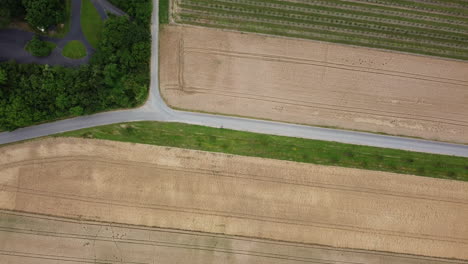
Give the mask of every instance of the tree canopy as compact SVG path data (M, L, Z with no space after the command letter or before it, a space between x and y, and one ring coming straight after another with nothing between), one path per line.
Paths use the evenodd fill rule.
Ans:
M22 2L26 12L26 21L35 27L42 29L46 29L61 22L65 19L65 4L64 0L22 0Z
M23 15L25 11L21 1L19 0L1 0L0 3L0 9L7 10L8 10L8 14L12 16L10 17L15 17Z
M7 76L5 71L1 69L0 70L0 85L4 85L5 84L7 80Z
M0 130L10 130L56 119L93 113L110 109L134 107L144 102L147 96L150 81L149 70L151 40L149 31L150 21L149 17L143 16L132 19L126 16L120 17L111 16L104 25L101 41L89 64L74 68L31 64L18 64L14 62L8 62L0 63L0 82L3 75L7 77L0 86Z
M44 57L50 55L50 54L55 47L55 44L40 40L38 36L34 34L33 38L27 43L26 50L30 52L33 56L40 57Z

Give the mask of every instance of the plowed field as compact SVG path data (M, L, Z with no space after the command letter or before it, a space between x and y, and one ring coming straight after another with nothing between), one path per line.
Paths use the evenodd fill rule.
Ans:
M468 183L354 169L322 166L164 147L79 139L59 139L33 142L0 148L0 208L11 210L73 218L198 231L339 247L405 253L435 257L468 259Z
M462 143L468 143L468 67L468 63L333 44L223 31L214 29L185 26L166 26L161 33L161 73L161 91L168 104L177 108L251 117L296 123L336 127Z

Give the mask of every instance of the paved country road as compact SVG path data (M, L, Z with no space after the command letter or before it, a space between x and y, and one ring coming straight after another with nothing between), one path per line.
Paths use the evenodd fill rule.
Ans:
M141 121L154 121L177 122L215 127L220 127L238 130L270 134L347 143L414 151L468 157L468 146L432 141L351 131L314 127L267 121L200 113L179 111L169 108L162 99L159 92L158 65L158 44L159 40L158 9L158 0L153 0L152 37L151 81L149 98L145 105L137 109L116 111L74 118L35 126L19 129L12 132L0 133L0 144L9 143L68 131L91 127L122 122Z

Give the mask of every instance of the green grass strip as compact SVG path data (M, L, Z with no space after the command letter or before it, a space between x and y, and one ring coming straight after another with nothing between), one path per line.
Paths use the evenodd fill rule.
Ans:
M169 1L171 0L159 0L159 23L162 24L168 24L169 22Z
M87 53L86 49L82 42L75 40L68 42L65 46L62 52L62 55L69 58L74 59L79 59L84 57L88 54Z
M81 24L83 32L86 38L91 45L95 48L97 48L101 37L103 26L103 22L98 12L93 5L90 0L82 0L81 19Z
M116 124L85 129L54 135L57 136L92 138L175 147L248 156L294 161L299 162L374 170L464 181L468 181L468 158L423 153L373 147L354 145L332 142L261 134L177 123L143 122L133 122L135 123Z

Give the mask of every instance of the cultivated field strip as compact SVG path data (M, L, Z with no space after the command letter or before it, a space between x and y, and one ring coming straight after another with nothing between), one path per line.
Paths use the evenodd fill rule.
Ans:
M174 0L173 17L176 22L196 25L200 25L254 32L320 40L417 53L461 59L468 59L468 15L464 14L464 9L416 2L410 5L405 1L328 1L232 0ZM400 8L409 6L413 8Z
M6 243L0 246L0 260L12 264L24 264L31 260L37 263L52 261L60 261L70 263L104 263L115 262L129 264L137 264L162 263L187 263L187 258L194 264L217 263L325 263L356 264L383 261L390 263L417 264L423 262L429 264L455 263L460 264L468 262L389 253L343 249L337 249L311 245L307 245L212 234L156 228L149 228L111 223L84 221L11 211L0 210L0 239L9 239L10 243ZM208 262L210 258L216 258L217 262Z
M413 43L417 39L429 49L433 46L454 48L458 48L449 51L464 53L468 48L465 41L441 39L423 36L416 32L412 35L407 35L413 33L407 31L403 34L399 34L395 32L386 32L386 30L377 30L371 29L363 30L359 27L367 27L367 24L362 24L355 27L337 27L330 23L314 22L297 19L289 19L292 20L280 23L277 22L277 17L273 16L257 16L253 17L245 16L244 13L238 13L230 11L223 11L223 14L216 14L212 15L203 8L203 10L194 10L198 8L191 8L190 10L182 8L182 12L190 14L194 17L208 17L216 19L230 19L234 21L240 21L239 20L255 23L263 23L278 26L284 25L296 30L308 30L316 32L325 32L332 31L343 35L352 36L352 34L357 34L378 40L378 39L383 38L405 42L408 42L408 45Z
M459 228L468 211L465 184L433 179L386 173L318 166L171 148L101 141L90 141L75 139L59 139L8 147L8 154L0 158L0 178L2 182L0 207L4 209L73 218L209 232L295 242L321 244L329 246L366 249L463 259L467 257L463 250L468 244L468 233ZM443 190L436 194L433 189Z
M466 1L462 0L412 0L412 2L421 3L432 4L437 6L448 7L452 7L459 8L468 9L468 4Z
M417 194L407 193L396 190L384 190L376 188L361 186L357 187L352 185L340 184L328 184L317 181L310 180L300 181L292 179L283 179L276 177L267 176L259 174L247 173L237 173L217 172L218 177L245 179L254 179L261 182L280 183L301 186L334 190L373 195L378 195L411 199L430 200L436 202L442 202L458 204L468 207L468 199L449 197L444 197L428 194ZM115 166L124 165L132 167L141 167L155 170L168 171L180 173L195 174L212 175L213 171L206 169L193 169L176 166L166 166L156 165L145 162L141 162L103 159L96 156L69 156L65 157L34 159L26 161L11 163L7 165L2 165L2 169L28 166L32 166L36 164L44 164L51 165L66 162L74 162L78 161L83 162L98 162L107 165L111 165ZM2 187L6 190L14 191L19 188L18 186L12 186L5 183ZM32 190L24 189L23 192L34 191Z
M305 20L312 22L320 22L337 23L345 26L348 24L352 25L356 24L370 29L394 31L398 32L424 35L424 33L430 36L440 37L449 39L462 40L466 40L466 36L462 34L466 29L454 27L449 24L441 24L437 26L433 26L414 22L402 21L400 17L386 18L379 14L372 16L365 16L365 14L341 13L331 10L327 10L308 8L300 8L275 4L267 5L263 3L252 3L256 7L265 10L265 13L274 16L286 18L293 18ZM206 2L198 1L190 1L185 3L199 8L214 7L227 11L238 11L250 13L254 12L248 4L236 3L229 7L222 4L228 4L228 0L222 1L215 1ZM368 21L372 21L372 24L362 22L363 16ZM447 31L461 34L455 34L449 35L445 34ZM284 13L282 9L287 9L289 13ZM399 25L398 29L394 25ZM390 28L388 24L392 25Z
M400 54L334 44L264 36L215 30L204 27L190 27L173 25L161 32L164 54L162 58L161 92L172 107L215 113L254 117L295 123L319 125L411 136L464 143L468 140L464 131L468 130L467 107L468 68L464 62L404 54Z
M442 4L439 2L435 3L425 3L421 1L403 0L343 0L346 1L359 2L363 3L376 4L385 6L389 6L407 9L412 10L418 10L426 12L432 12L436 13L453 15L457 16L464 17L468 15L468 10L463 5L459 5L456 7L451 7L446 4Z
M236 97L248 98L260 101L267 101L284 102L290 104L311 107L313 106L322 108L333 109L339 109L344 111L357 113L376 114L383 116L395 118L400 117L410 118L414 120L440 123L468 128L468 121L449 118L442 118L431 115L425 115L409 112L387 111L365 107L355 107L340 105L327 104L320 101L311 102L303 99L290 99L278 96L274 96L251 92L250 93L233 91L229 89L222 90L188 85L180 88L185 92L190 93L198 93ZM399 72L391 72L361 67L353 67L331 63L323 63L323 62L290 57L267 55L255 53L237 52L232 52L224 50L218 50L188 47L183 49L184 54L188 53L222 56L225 57L258 60L273 62L289 63L310 66L317 66L361 73L368 73L411 80L431 82L453 85L463 87L468 86L468 82L452 79L436 78L429 76ZM165 85L163 89L181 89L173 85L169 86Z

